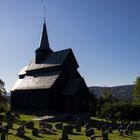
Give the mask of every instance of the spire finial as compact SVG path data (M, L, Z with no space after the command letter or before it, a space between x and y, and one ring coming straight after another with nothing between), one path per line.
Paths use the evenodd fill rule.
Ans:
M43 8L44 12L44 22L45 24L46 16L46 0L44 0L44 4Z

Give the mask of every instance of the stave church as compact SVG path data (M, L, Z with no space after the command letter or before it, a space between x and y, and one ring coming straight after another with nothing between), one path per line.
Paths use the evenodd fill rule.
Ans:
M40 42L40 46L35 51L35 56L28 65L21 69L19 76L17 81L11 90L11 110L18 111L40 111L44 110L50 113L80 113L89 112L89 90L83 78L77 70L79 66L73 53L72 49L68 49L57 51L53 51L50 46L49 43L46 25L46 23L44 22L42 34Z

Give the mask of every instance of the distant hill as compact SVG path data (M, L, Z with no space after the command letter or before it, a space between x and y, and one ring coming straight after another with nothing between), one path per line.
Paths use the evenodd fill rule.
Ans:
M97 97L97 98L100 97L104 89L105 88L109 88L111 91L113 96L121 100L129 100L133 97L132 96L133 85L122 85L120 86L106 87L95 86L89 87L90 92L95 94Z

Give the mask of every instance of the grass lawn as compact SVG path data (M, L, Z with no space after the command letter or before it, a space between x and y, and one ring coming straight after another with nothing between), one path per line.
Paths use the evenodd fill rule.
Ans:
M25 138L21 138L15 135L16 133L16 128L21 125L22 125L31 120L35 117L37 116L27 115L23 114L25 115L20 115L20 119L16 120L14 123L13 129L10 129L9 132L8 137L7 135L8 140L59 140L59 139L61 135L61 130L57 130L56 135L43 134L39 134L39 136L38 137L34 136L32 136L32 133L30 129L25 128L25 136L26 136ZM140 131L134 131L134 134L130 135L120 136L119 135L117 131L118 130L114 130L112 134L109 134L109 140L140 140ZM85 136L84 128L82 126L82 131L81 133L77 133L74 129L74 134L70 135L69 134L69 139L74 140L90 140L90 138ZM96 140L100 140L101 132L97 130L95 129L97 128L94 128L96 137ZM39 124L38 121L34 121L35 123L35 128L39 128ZM3 124L6 124L6 122L3 122ZM54 125L55 125L55 123L51 123Z

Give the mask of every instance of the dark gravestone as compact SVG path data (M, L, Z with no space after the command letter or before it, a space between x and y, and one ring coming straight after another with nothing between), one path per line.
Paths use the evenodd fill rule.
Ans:
M45 127L49 129L52 129L53 127L53 125L48 123L45 123Z
M108 132L106 132L108 131L104 132L102 138L103 136L103 140L108 140Z
M9 130L8 125L2 126L2 130L1 128L2 132L3 132L7 134L8 134Z
M127 129L124 130L125 135L129 135L129 130Z
M14 115L14 117L19 119L20 118L20 114L17 112L15 112Z
M129 134L133 134L133 124L129 124L128 126L127 124L127 128L129 132Z
M132 134L133 134L133 130L130 130L129 133Z
M34 127L34 123L35 122L31 121L29 122L28 122L25 124L26 128L31 129L35 128Z
M60 140L68 140L68 134L66 129L65 128L62 130L62 134L61 138L58 139Z
M19 126L21 127L18 127L16 131L17 131L16 135L22 137L23 137L25 133L24 128L24 126Z
M7 122L11 120L11 111L7 111L5 114L6 116Z
M2 125L2 121L0 121L0 128Z
M4 115L0 115L0 121L2 121L4 117Z
M106 124L104 124L101 129L102 133L103 136L104 132L105 132L109 129L108 128Z
M7 124L8 128L11 129L13 128L13 122L12 121L8 121Z
M123 129L120 129L119 132L120 132L120 136L123 136L124 134Z
M73 134L73 125L66 125L65 127L64 125L64 130L66 130L68 134Z
M62 130L63 128L63 123L57 123L55 126L56 129Z
M43 127L44 129L46 122L42 121L41 121L39 123L39 127Z
M92 137L90 136L94 135L94 129L90 128L91 129L86 130L86 134L85 135L89 137Z
M91 127L90 123L86 123L84 127L85 127L85 130L89 130Z
M101 130L100 124L97 124L97 130Z
M108 130L109 133L112 133L112 127L109 127Z
M32 135L34 136L38 136L38 129L36 128L35 127L32 131Z
M2 131L3 127L1 125L0 128L0 134Z
M80 118L77 118L75 122L75 127L77 132L81 132L81 123L82 125L81 120Z
M95 135L91 135L91 140L95 140L96 139Z
M8 134L7 131L7 127L3 126L5 127L2 127L1 132L1 140L6 140L6 135Z
M1 133L1 140L6 140L6 133Z
M123 124L120 124L118 128L118 131L125 129L124 128Z

